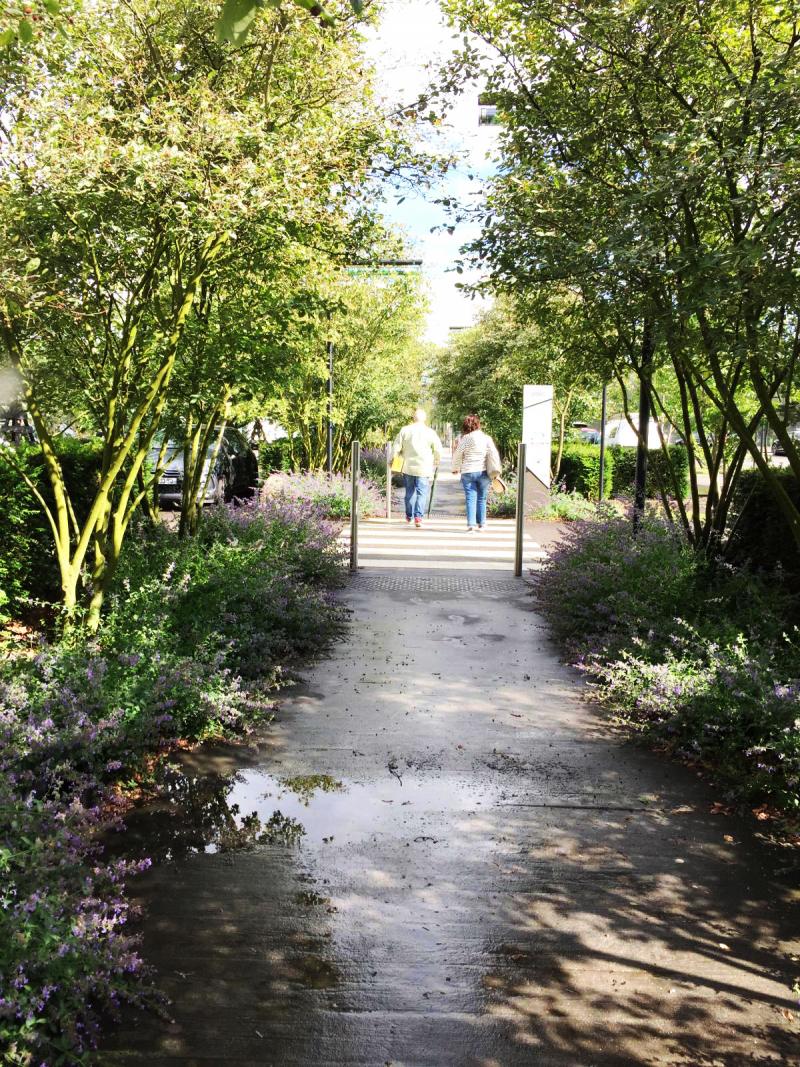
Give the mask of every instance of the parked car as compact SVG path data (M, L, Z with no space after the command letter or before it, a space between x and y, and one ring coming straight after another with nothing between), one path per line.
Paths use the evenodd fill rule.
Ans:
M774 457L786 457L787 454L786 449L783 443L776 439L773 442L771 451ZM796 446L800 441L800 439L792 435L792 439Z
M624 416L616 416L606 423L606 442L608 446L636 447L638 443L638 435ZM658 425L655 419L651 419L648 428L648 448L652 450L661 448L661 441L658 430ZM672 436L668 427L661 427L668 444ZM638 426L638 416L632 415L633 426Z
M208 504L216 501L251 498L258 485L258 460L246 436L236 427L226 427L211 477L207 476L214 452L213 447L208 450L203 469L203 480L209 479L203 503ZM181 501L184 476L183 452L179 443L169 440L166 449L166 464L158 483L159 505L163 507L179 505ZM162 446L160 442L151 452L151 463L155 466Z
M601 439L600 431L591 427L586 426L586 427L579 428L579 435L582 443L593 444L599 444Z

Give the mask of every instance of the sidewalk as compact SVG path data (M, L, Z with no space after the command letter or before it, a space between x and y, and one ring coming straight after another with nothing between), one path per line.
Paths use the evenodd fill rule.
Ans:
M688 770L620 741L588 702L578 676L559 664L521 582L502 575L405 570L369 570L354 577L346 595L353 612L349 638L285 700L277 721L251 749L209 748L186 757L173 789L177 803L139 826L150 854L169 858L137 883L147 910L144 950L174 1002L172 1023L131 1016L97 1062L154 1067L223 1064L322 1067L337 1065L456 1067L739 1067L797 1063L789 953L798 950L792 894L779 873L789 860L754 840L748 826L713 812L714 796ZM262 845L247 853L230 848L232 830L254 809L266 820L276 810L301 822L307 833L294 845Z

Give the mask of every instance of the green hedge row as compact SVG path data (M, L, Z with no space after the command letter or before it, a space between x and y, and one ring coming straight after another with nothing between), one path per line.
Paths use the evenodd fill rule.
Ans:
M662 486L670 498L675 498L674 484L670 470L671 466L677 479L682 499L687 497L689 490L688 452L683 445L670 445L667 449L669 461L661 449L650 449L648 455L648 466L646 484L646 495L652 498L659 496ZM634 494L637 449L614 446L609 450L612 455L612 494L616 496Z
M800 591L800 556L786 520L759 470L747 470L741 474L736 487L731 507L727 553L734 563L750 565L754 570L771 572L781 568L788 585L794 592ZM775 470L775 475L795 506L800 507L800 484L790 470Z
M569 492L577 492L591 499L598 499L599 493L600 447L594 444L569 442L564 447L557 483ZM604 472L604 496L633 495L635 481L636 449L619 446L613 446L606 449ZM668 462L661 449L651 449L649 453L646 489L648 497L658 497L660 485L665 485L669 496L674 496L673 482L669 472ZM688 454L683 446L673 445L668 447L670 461L678 481L682 497L687 497L689 484L688 469Z
M21 600L26 597L50 601L58 600L59 593L59 577L49 524L34 495L11 460L0 450L0 600L0 615L17 609ZM102 447L99 443L82 441L72 438L58 438L56 447L72 502L79 522L86 517L97 488L102 457ZM44 466L40 448L36 445L22 444L12 454L38 488L48 503L52 505L52 494Z
M557 481L569 492L577 492L591 499L597 499L599 495L600 455L599 446L586 443L570 443L565 444L562 454L560 470ZM607 448L604 469L604 494L607 498L612 493L613 461ZM555 462L555 453L552 461Z
M288 472L292 469L290 446L290 441L288 437L284 437L271 442L261 442L258 447L258 457L259 471L262 482L266 480L270 474L277 471Z

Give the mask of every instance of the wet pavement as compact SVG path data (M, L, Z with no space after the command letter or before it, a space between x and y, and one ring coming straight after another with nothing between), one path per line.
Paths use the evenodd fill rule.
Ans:
M797 1063L797 1026L790 986L800 969L788 956L799 951L791 855L754 840L751 826L712 812L716 796L688 770L622 741L587 701L579 677L559 663L522 584L498 575L370 571L356 578L345 595L353 611L349 638L287 695L274 724L247 748L209 747L185 757L162 802L138 814L128 834L129 847L161 861L134 885L146 910L143 950L172 1001L171 1020L129 1013L97 1058L108 1065L445 1065L565 1067L660 1064L712 1067Z

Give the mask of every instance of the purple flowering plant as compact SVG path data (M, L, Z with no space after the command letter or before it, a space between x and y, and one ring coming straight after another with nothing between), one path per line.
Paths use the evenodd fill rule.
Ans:
M133 796L158 788L160 763L178 741L242 735L271 717L275 689L286 667L301 657L320 650L339 632L345 616L333 593L343 574L338 525L308 502L280 499L218 509L208 515L198 538L184 539L165 529L138 529L129 540L100 632L89 639L80 628L0 666L0 1047L9 1065L88 1063L102 1019L124 1002L153 1003L157 1001L129 930L130 909L125 880L148 865L148 859L108 861L99 845L105 833L121 826Z
M318 514L332 520L345 520L349 518L351 505L351 481L348 475L335 473L330 476L320 472L306 472L294 474L274 474L263 488L266 499L276 498L287 503L294 502L306 508L310 505ZM385 506L382 490L370 480L362 477L359 482L359 515L363 518L382 513Z
M776 584L697 552L676 528L654 518L647 518L635 536L628 516L607 516L598 521L574 523L535 579L538 604L570 660L590 675L596 692L623 724L661 742L678 755L708 768L735 795L793 813L800 813L800 642L794 620L797 607Z

